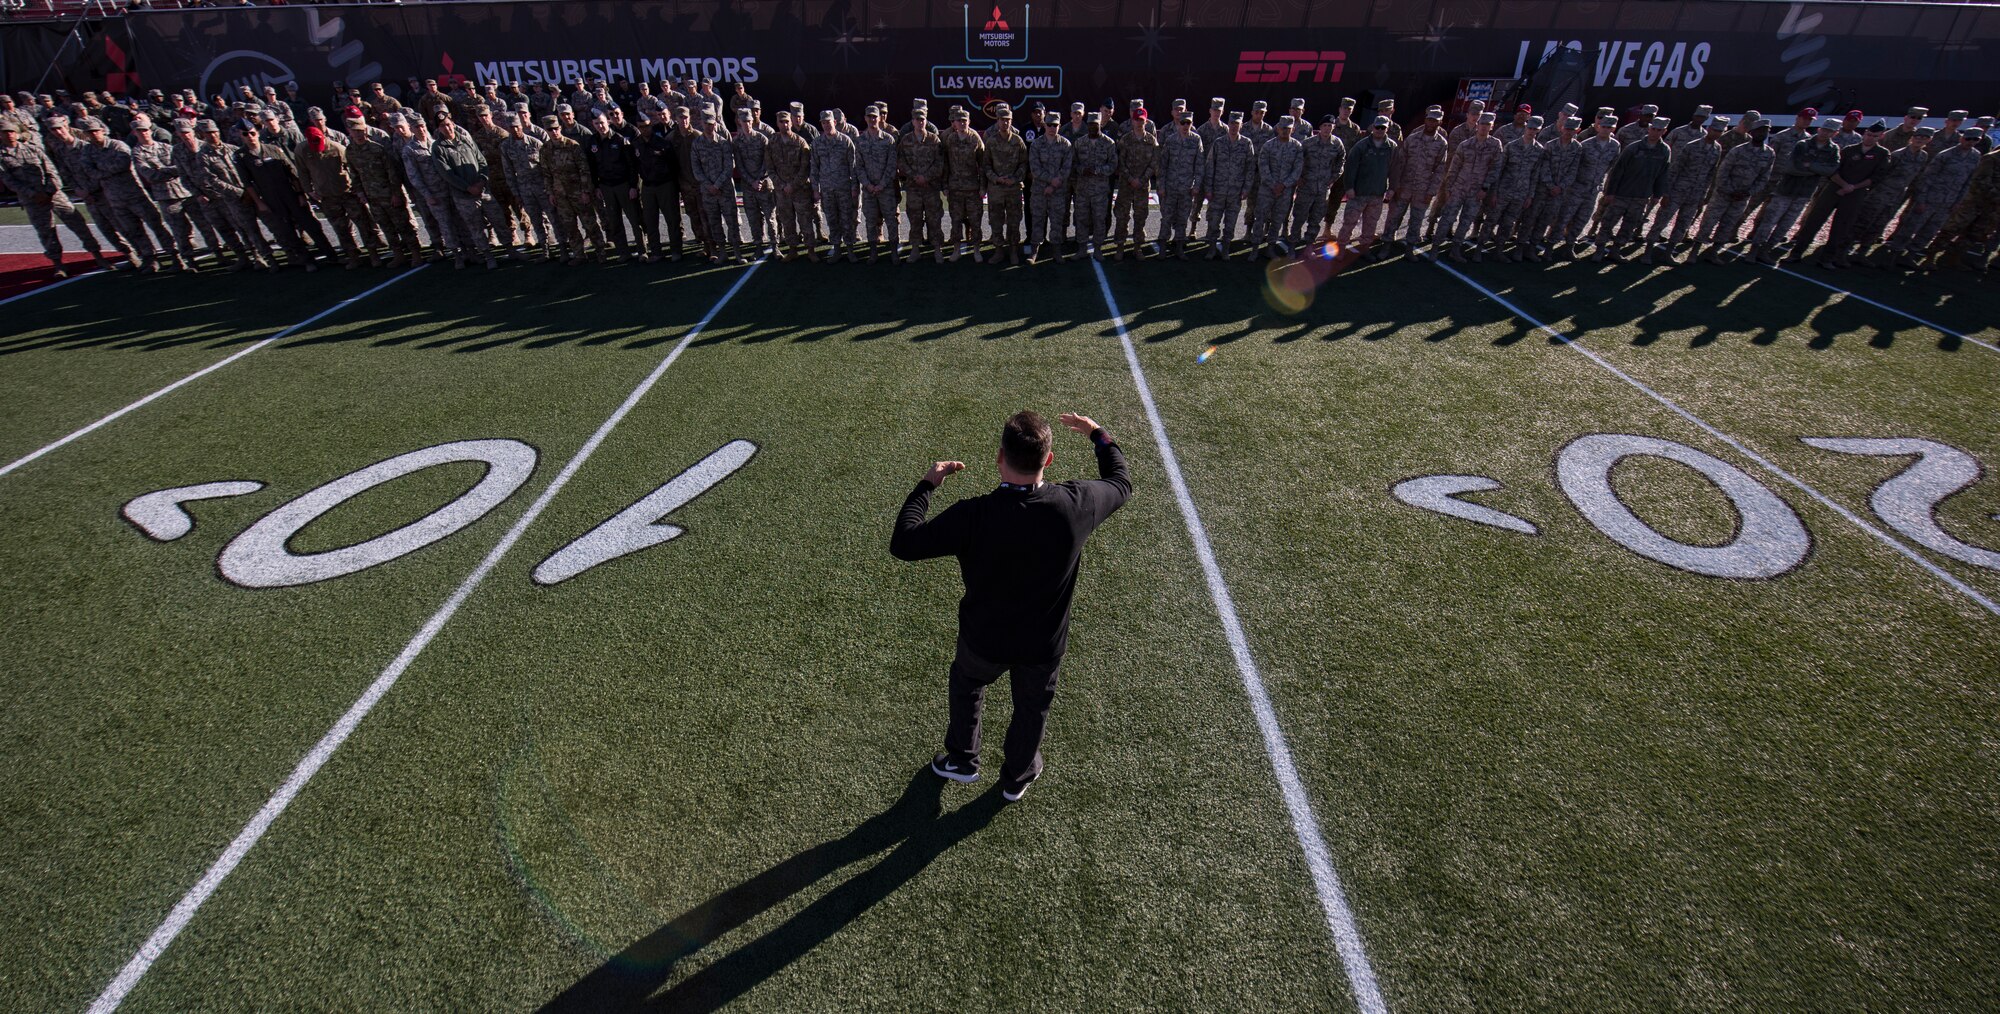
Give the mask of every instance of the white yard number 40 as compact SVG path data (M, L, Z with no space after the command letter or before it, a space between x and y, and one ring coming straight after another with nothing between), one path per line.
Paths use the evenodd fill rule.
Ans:
M480 520L521 488L533 472L538 457L534 448L515 439L487 439L450 442L405 453L352 472L303 494L262 517L223 547L218 559L218 571L230 582L249 588L289 587L329 580L393 561L448 537ZM663 518L727 478L750 461L759 448L748 440L733 440L542 561L531 574L536 584L555 585L601 564L675 538L684 531ZM300 531L344 502L385 483L435 466L474 461L486 465L485 474L472 488L428 514L400 528L350 546L314 553L293 553L288 544ZM190 501L249 494L264 488L261 482L229 481L168 489L142 495L123 505L122 516L153 540L170 542L192 531L195 524L182 505Z

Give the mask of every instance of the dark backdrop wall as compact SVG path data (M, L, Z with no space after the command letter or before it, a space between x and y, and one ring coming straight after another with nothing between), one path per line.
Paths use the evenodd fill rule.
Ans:
M1450 103L1461 78L1531 78L1555 49L1571 48L1584 103L1625 109L1650 100L1679 116L1700 101L1726 111L1782 111L1807 105L1893 114L1909 103L1993 112L2000 102L2000 7L1958 4L1513 0L1083 0L1025 4L1015 0L839 0L628 2L564 1L182 10L132 14L88 42L84 60L65 72L72 85L100 73L112 88L196 86L209 95L226 85L297 80L310 98L336 84L425 77L537 81L595 73L616 79L703 76L744 83L759 98L849 109L879 98L901 113L915 96L984 107L994 99L1103 102L1142 96L1156 112L1178 96L1200 109L1216 94L1238 109L1259 97L1278 105L1302 96L1315 114L1331 111L1342 96L1397 98L1404 120L1430 102ZM6 76L9 89L30 86L48 31L19 47L8 29Z

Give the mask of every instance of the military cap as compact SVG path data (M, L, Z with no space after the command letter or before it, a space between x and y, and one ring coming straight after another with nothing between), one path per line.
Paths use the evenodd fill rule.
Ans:
M1962 139L1968 139L1977 140L1985 137L1986 132L1983 128L1975 127L1969 127L1960 131L1959 136Z
M805 104L801 101L795 100L788 103L788 108L796 114L802 115L805 110ZM920 105L922 100L919 100Z
M1294 98L1290 100L1288 108L1293 109L1303 108L1306 104L1305 98Z
M1277 126L1283 128L1291 128L1295 127L1297 122L1296 118L1290 115L1281 115L1277 121Z
M18 124L10 118L4 120L0 120L0 133L16 133L20 130Z
M1888 130L1886 123L1882 119L1878 119L1866 125L1861 129L1865 132L1878 133Z
M1226 115L1227 122L1236 123L1241 123L1244 118L1244 114L1240 111L1232 111Z
M912 108L911 114L914 119L926 119L928 114L927 108L919 107Z
M1533 109L1532 105L1525 103L1517 105L1517 112L1525 112L1532 113Z
M1705 129L1718 131L1727 129L1732 123L1731 118L1725 115L1712 116L1705 125Z
M355 117L348 117L344 119L343 124L345 127L366 126L366 120L357 116ZM180 123L185 123L185 120L181 120ZM513 114L506 114L510 116Z
M79 121L78 127L85 132L108 131L106 124L95 116L86 116Z
M1560 112L1564 115L1577 112L1579 108L1575 103L1566 102L1561 105Z
M1425 111L1425 119L1442 121L1444 117L1444 112L1440 107L1432 106Z
M1616 127L1618 120L1615 114L1604 113L1597 116L1596 121L1597 125Z
M1649 117L1657 115L1659 110L1658 106L1654 104L1645 104L1640 107L1639 111L1642 116Z
M996 106L994 116L999 119L1011 119L1013 114L1010 106L1005 103L1001 103Z
M1920 126L1914 130L1914 136L1929 138L1935 136L1936 129L1926 126Z
M213 119L202 118L194 122L194 130L199 134L219 133L219 127Z
M1358 101L1352 97L1343 97L1340 101L1340 108L1347 110L1351 110L1357 107Z
M1396 101L1392 98L1384 98L1379 100L1375 104L1375 108L1379 111L1388 110L1393 108Z
M1616 110L1612 107L1597 107L1596 112L1599 116L1610 114L1615 114Z
M1744 121L1761 121L1766 120L1758 110L1750 109L1743 114Z
M1332 125L1337 123L1337 117L1333 114L1327 114L1322 116L1319 125Z
M1170 109L1177 110L1183 110L1188 108L1188 101L1184 98L1174 98L1170 104Z
M1253 111L1265 111L1268 107L1268 103L1264 100L1254 100L1251 107Z
M955 122L962 121L969 121L969 113L965 110L961 108L954 108L951 113L950 119ZM822 114L822 119L832 118L834 114L830 110Z
M1145 101L1141 98L1135 98L1128 101L1128 108L1134 110L1145 108Z
M148 97L164 97L163 89L153 88L147 91Z
M928 100L919 96L918 98L913 99L913 108L928 109ZM802 108L803 104L795 101L792 105L796 108Z
M1108 108L1115 109L1117 104L1115 97L1108 97L1100 104L1102 108Z
M1540 130L1545 124L1544 118L1540 116L1531 116L1524 122L1524 129L1532 131Z
M1567 129L1574 130L1580 129L1582 122L1580 118L1574 116L1570 116L1563 119L1561 126Z
M1968 110L1959 109L1949 111L1946 115L1946 120L1963 120L1969 116Z
M1226 102L1224 98L1220 97L1212 97L1210 104L1210 109L1219 110L1225 108Z
M1087 112L1084 117L1084 121L1087 125L1100 123L1100 114L1096 112Z
M1815 128L1820 131L1838 131L1841 125L1841 121L1831 117L1820 119Z
M1488 112L1483 112L1478 115L1477 123L1491 125L1496 121L1496 117L1494 113Z
M761 100L753 98L749 104L749 108L756 111L761 111L763 107L762 106Z
M1701 104L1695 107L1693 115L1696 116L1706 117L1711 116L1714 112L1713 105Z
M1371 123L1371 129L1386 129L1390 124L1390 119L1385 116L1375 116Z
M1746 131L1753 133L1759 130L1769 131L1772 127L1772 121L1761 117L1746 114L1743 123Z
M1864 112L1859 109L1851 109L1845 115L1846 119L1860 120L1865 116Z
M1079 114L1085 112L1085 105L1080 101L1073 101L1070 105L1070 112L1074 114Z
M1666 130L1671 128L1671 121L1665 117L1655 116L1648 122L1649 129Z
M1797 115L1801 117L1811 117L1815 118L1819 116L1819 112L1816 107L1808 107L1801 109Z
M516 121L513 113L509 112L500 112L493 117L496 125L502 127L510 127L514 125Z
M1180 124L1187 124L1191 125L1193 121L1192 115L1182 111L1178 116L1176 122Z
M746 108L739 108L735 114L735 119L746 122L750 120L751 116L750 111Z
M1482 100L1474 100L1468 104L1469 111L1474 113L1483 112L1486 107L1486 103Z
M573 113L573 110L570 104L565 102L566 103L560 103L555 107L558 113Z
M1993 116L1981 116L1974 121L1980 128L1985 129L1990 128L1996 120Z
M1046 107L1041 101L1036 101L1029 104L1026 108L1030 111L1046 111Z
M1927 107L1913 106L1908 108L1905 116L1920 118L1928 117L1930 112Z
M700 115L700 122L705 123L713 123L717 122L717 118L714 112L710 109L704 108Z
M541 118L541 125L548 130L554 131L558 129L560 122L556 116L552 115L546 115Z

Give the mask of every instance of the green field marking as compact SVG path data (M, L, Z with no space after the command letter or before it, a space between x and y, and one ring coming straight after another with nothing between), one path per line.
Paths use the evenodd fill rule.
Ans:
M0 466L6 466L170 385L398 277L394 272L340 273L287 277L280 286L260 278L248 284L211 275L177 282L159 278L120 277L71 287L10 309L12 329L0 342Z
M1352 1007L1118 349L1088 269L979 274L980 298L962 298L969 269L920 265L900 271L771 265L726 309L570 486L412 672L424 691L392 695L132 997L136 1008L176 1006L221 991L254 1006L288 1006L337 987L363 1005L448 1006L469 987L495 1007L535 1006L562 995L657 996L656 1007L703 1009L735 992L760 1009L823 1006L1336 1009ZM1093 412L1126 446L1141 492L1097 534L1085 556L1070 654L1052 720L1048 772L1023 804L1001 810L991 789L1007 695L990 701L986 779L966 788L913 778L939 743L959 581L951 562L898 564L885 551L895 507L931 459L968 460L940 501L990 488L999 422L1019 407ZM528 579L536 563L715 449L740 438L761 448L742 470L668 518L687 534L548 588ZM396 951L364 981L328 959L393 942ZM1084 440L1061 436L1053 478L1077 476L1092 461Z
M1602 303L1581 295L1591 290L1578 276L1486 269L1473 276L1632 375L1753 448L1869 523L1882 526L1868 502L1878 486L1905 469L1908 461L1837 454L1801 443L1807 437L1908 437L1935 440L1963 450L1988 465L2000 464L2000 437L1991 425L1990 393L2000 380L2000 356L1966 343L1939 341L1936 331L1779 272L1717 286L1708 268L1701 274L1664 271L1639 279L1622 270L1624 298ZM1938 505L1937 518L1956 537L1981 548L2000 546L1992 486L1983 482ZM2000 573L1929 552L1927 558L1992 597L2000 594ZM1731 327L1731 322L1780 321L1757 328Z
M1995 915L1983 872L1994 860L1993 672L2000 664L1991 618L1817 504L1762 476L1795 509L1814 539L1805 563L1775 580L1733 581L1698 576L1633 555L1588 524L1555 487L1556 451L1585 433L1635 433L1683 442L1756 474L1755 465L1438 270L1390 265L1350 270L1317 289L1312 306L1292 317L1266 308L1261 267L1169 265L1111 271L1147 371L1317 806L1391 1009L1783 1007L1860 1011L1927 997L1946 1007L1978 1007L1995 968L1981 929ZM1734 511L1686 467L1637 460L1614 473L1627 502L1682 538L1727 540ZM1502 488L1468 498L1537 523L1536 537L1480 526L1395 503L1387 490L1404 478L1447 473L1492 476ZM1764 353L1720 342L1710 355Z
M445 440L508 437L537 447L547 477L661 355L656 344L682 336L733 277L717 273L623 275L607 280L642 298L648 311L635 328L624 301L569 301L597 272L579 273L530 289L507 272L429 272L426 286L391 288L367 320L343 317L240 364L229 384L195 385L160 403L148 426L66 448L62 466L11 475L0 513L12 536L0 555L9 578L7 638L17 705L7 747L11 776L0 796L16 830L7 840L6 961L17 970L12 993L25 1008L80 1007L96 995L316 739L374 677L527 504L519 493L462 533L397 561L327 583L262 592L233 588L216 576L216 553L241 529L290 498L370 463ZM336 539L377 535L437 508L477 479L478 466L449 466L385 485L301 532L297 549L324 548ZM256 479L269 485L252 496L193 504L196 530L173 543L152 543L118 516L120 505L146 491L218 479ZM466 355L452 351L490 342L504 323L514 345ZM612 333L616 344L581 344Z

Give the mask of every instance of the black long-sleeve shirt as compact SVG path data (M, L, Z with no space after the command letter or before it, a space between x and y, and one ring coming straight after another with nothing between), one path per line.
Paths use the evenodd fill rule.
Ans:
M1092 531L1129 498L1131 485L1122 451L1100 430L1092 434L1101 478L1042 484L1030 491L1008 486L952 504L935 518L926 521L933 485L921 480L902 505L889 548L895 558L912 561L956 555L966 590L959 604L960 634L975 654L998 663L1041 663L1061 657L1066 650L1070 610L1083 546Z
M598 186L629 187L635 185L638 165L632 141L620 134L614 132L605 137L593 133L583 145L590 162L593 176Z

